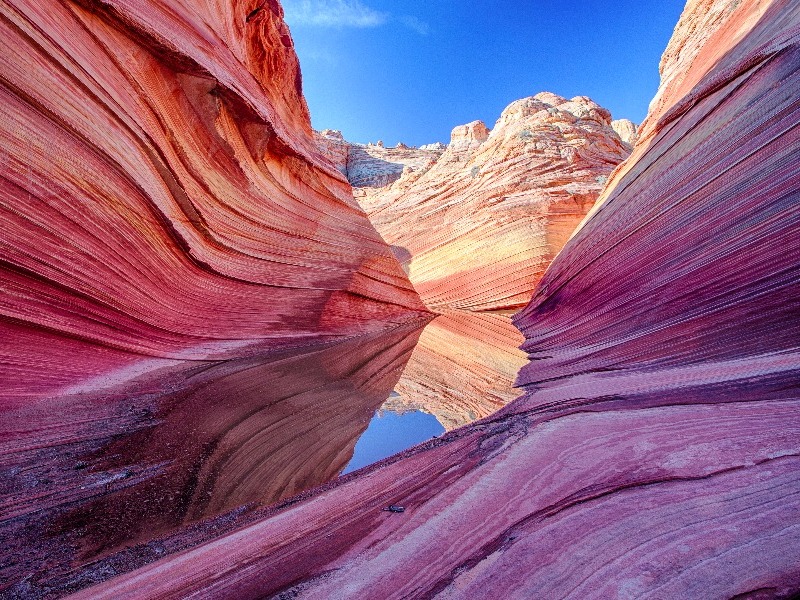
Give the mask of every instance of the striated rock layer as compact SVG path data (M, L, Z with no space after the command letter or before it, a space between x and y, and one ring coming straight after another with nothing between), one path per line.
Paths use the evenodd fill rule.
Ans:
M86 591L82 598L177 598L192 594L233 597L371 598L790 598L800 593L800 305L800 170L800 5L790 0L747 2L690 0L665 55L664 80L631 159L616 174L591 215L553 263L530 304L517 318L533 361L520 374L528 394L491 417L360 472L285 509L276 509L211 543L198 545ZM401 515L380 510L390 502L407 507Z
M339 343L308 347L267 357L255 357L214 363L200 362L170 376L138 382L115 395L81 396L59 400L60 411L41 415L35 406L19 410L0 423L0 536L4 541L0 556L0 597L38 597L85 586L95 578L91 563L122 548L128 561L153 561L174 546L154 539L174 531L203 527L194 524L203 519L235 511L240 516L258 505L269 505L335 478L352 458L354 447L373 415L395 386L425 322L358 336Z
M356 196L381 234L392 247L426 305L437 311L460 309L478 311L519 309L527 303L541 274L589 210L613 169L629 155L630 148L613 129L609 112L584 96L568 100L546 92L514 102L505 109L491 132L480 120L454 128L448 148L435 162L407 168L400 179L386 188L356 188Z
M315 338L347 335L376 328L375 321L400 322L423 308L402 270L354 200L348 183L319 156L302 96L298 63L278 2L182 2L95 0L10 0L0 4L0 32L4 46L0 62L0 283L0 379L4 384L2 405L44 395L104 386L171 361L226 358Z

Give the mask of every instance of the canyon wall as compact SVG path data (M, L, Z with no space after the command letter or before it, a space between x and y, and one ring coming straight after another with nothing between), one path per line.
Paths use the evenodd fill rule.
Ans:
M567 100L549 92L513 102L505 109L491 132L480 120L454 129L447 150L437 159L407 167L397 181L382 188L356 187L355 195L384 239L391 245L425 304L437 312L455 309L479 311L520 309L527 303L540 276L591 207L613 169L629 155L630 147L613 129L609 112L584 96Z
M344 341L289 350L268 359L253 357L217 362L196 362L184 372L133 386L112 396L98 395L59 399L58 410L43 415L37 406L25 407L0 424L0 505L3 511L0 520L0 598L35 598L61 594L90 584L96 576L88 565L120 550L130 560L155 560L175 546L159 538L174 532L194 535L203 530L202 520L221 515L222 521L247 514L257 506L273 504L337 477L352 458L355 444L395 386L425 322L355 336ZM116 564L103 570L114 572Z
M532 360L519 375L527 394L490 417L356 473L286 508L277 507L208 544L187 543L181 552L90 589L81 598L176 598L195 593L233 597L380 598L791 598L800 593L800 309L800 170L800 4L791 0L752 1L690 0L664 56L662 85L630 159L614 175L592 211L549 268L528 307L516 317ZM487 135L477 124L458 133L466 148ZM382 511L389 503L405 506L403 514Z
M75 581L69 571L133 543L145 544L143 556L158 557L164 548L145 546L151 538L242 506L271 503L337 476L373 413L391 391L428 315L398 262L355 201L349 183L318 153L302 93L299 66L278 2L237 1L11 0L0 2L0 332L0 597L26 598L59 595L96 579Z
M102 387L174 361L228 358L322 337L340 337L378 328L378 321L401 322L423 308L401 268L354 200L348 182L319 156L302 93L299 67L278 2L174 2L98 0L50 1L9 0L0 4L0 31L5 45L0 61L0 226L4 234L0 250L0 379L4 382L3 404Z

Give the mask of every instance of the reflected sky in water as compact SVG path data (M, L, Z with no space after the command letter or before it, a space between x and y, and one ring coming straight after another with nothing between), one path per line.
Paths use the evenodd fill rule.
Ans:
M346 474L426 441L437 435L489 415L517 397L518 391L513 386L517 371L526 361L525 355L518 348L523 338L506 314L456 312L438 315L422 332L393 392L377 411L355 446L352 458L341 474Z
M342 474L346 474L363 467L381 460L444 433L445 429L439 422L435 416L420 410L414 410L402 412L381 409L376 412L368 427L355 446L353 457L345 468Z

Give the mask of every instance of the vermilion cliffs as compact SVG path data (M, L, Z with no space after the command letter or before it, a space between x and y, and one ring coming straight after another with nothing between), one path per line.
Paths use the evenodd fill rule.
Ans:
M359 200L378 230L394 251L426 305L436 311L451 310L491 311L520 309L528 302L538 279L591 207L614 168L628 156L631 147L614 130L609 112L584 96L567 100L549 92L513 102L505 109L491 132L480 120L454 128L448 148L439 157L431 151L400 149L384 150L384 159L405 167L400 178L387 186L361 185L358 178L349 177ZM635 128L629 121L618 121L618 128L630 139Z
M247 474L272 472L288 461L287 478L266 490L270 502L321 480L345 460L370 411L408 360L425 315L398 266L350 198L345 180L317 152L297 88L270 79L259 65L296 64L275 2L188 14L183 4L139 2L3 7L7 41L21 56L2 64L4 120L28 107L26 127L2 129L9 148L4 181L84 190L69 240L91 224L104 241L81 254L63 241L46 257L39 255L63 214L34 195L8 193L9 232L41 222L42 233L33 241L21 232L1 256L40 257L7 272L54 288L49 296L7 292L3 301L20 309L1 323L31 337L7 338L8 354L30 379L18 379L3 402L5 463L2 523L12 543L3 558L3 590L13 596L42 597L84 588L76 597L103 598L790 598L800 593L800 248L800 4L791 0L690 0L663 57L661 86L628 160L616 169L577 230L560 230L562 247L515 321L530 359L517 376L525 395L489 417L337 480L269 507L240 506L262 493ZM313 236L331 229L332 262L350 274L300 331L300 338L334 338L318 351L276 347L306 308L299 290L278 321L259 324L257 281L239 304L229 301L197 323L203 339L247 339L249 322L279 362L268 365L252 351L218 362L222 350L195 352L196 361L131 383L103 396L81 368L55 370L53 382L34 377L58 354L75 353L77 367L95 344L112 358L95 368L103 378L122 352L178 362L174 348L191 349L182 331L155 320L160 338L84 306L61 280L108 244L159 239L122 200L95 214L106 179L75 175L129 138L88 135L114 113L131 128L152 124L146 141L163 140L153 156L118 150L114 183L141 194L170 179L160 168L134 178L181 138L143 108L145 100L185 98L185 78L124 104L123 88L159 83L164 71L214 79L219 91L191 101L217 107L190 130L228 136L215 152L179 153L181 160L234 161L225 177L251 177L246 117L268 124L278 149L255 165L282 189L264 197L290 208L312 189L329 209ZM523 301L523 286L499 292L489 279L473 291L443 255L449 277L417 278L423 297L431 307L504 308ZM121 88L99 87L54 111L59 100L16 73L20 64L39 66L67 89L117 74ZM457 129L449 148L427 173L449 161L474 160L498 132L476 123ZM128 251L106 256L97 286L121 280L143 287L160 261L145 269ZM79 163L57 153L71 115L104 98L127 108L94 113L73 136L91 153ZM310 463L285 448L297 427L314 440L326 418L334 421L335 440L321 440ZM140 81L119 67L91 68L118 48L121 56L140 56L156 73ZM39 314L68 323L82 315L93 338L33 325ZM387 189L360 193L379 229L383 226L368 202L428 176L410 169ZM181 286L180 273L214 273L214 263L253 267L227 256L224 263L184 261L167 282ZM205 221L174 214L154 221L169 231L199 230ZM458 355L459 341L442 342L419 357L433 365ZM480 327L457 318L437 321L443 341ZM105 39L69 77L57 61ZM417 249L397 244L384 234L415 280ZM622 154L626 149L604 112L597 126ZM316 287L314 263L285 270ZM216 171L204 171L200 193L228 180ZM67 381L93 394L45 395ZM353 394L346 419L325 402ZM261 395L265 380L282 383L287 397ZM473 373L501 352L465 357ZM521 103L521 112L541 101L561 111L561 98L541 97ZM212 309L220 299L196 292L186 299ZM55 142L46 161L36 144L45 131ZM253 23L260 33L251 57L244 42ZM171 255L194 257L201 251L176 242ZM92 304L117 309L113 289ZM150 532L117 526L143 518ZM186 457L169 449L180 438L189 445ZM461 239L439 222L444 244ZM159 315L142 301L127 310ZM242 236L257 246L267 229ZM231 76L243 64L254 78ZM147 485L157 476L167 481L155 491ZM144 287L153 299L161 298L162 288ZM404 506L402 514L383 510L392 503ZM319 239L306 238L312 258ZM174 199L180 187L161 184ZM227 277L219 285L240 285L240 279Z

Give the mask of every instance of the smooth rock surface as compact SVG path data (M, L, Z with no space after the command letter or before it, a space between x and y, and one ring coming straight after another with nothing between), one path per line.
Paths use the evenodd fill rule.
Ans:
M800 592L800 337L797 300L800 296L800 197L800 5L790 0L743 2L691 0L667 50L663 84L631 158L618 170L598 205L550 267L530 305L517 318L533 361L520 375L528 393L493 416L363 471L284 510L278 509L212 542L195 546L85 591L79 598L177 598L195 594L235 597L368 598L793 598ZM391 503L405 507L403 515L381 511ZM713 18L713 32L697 34Z
M391 410L422 410L431 414L448 430L465 425L495 412L519 396L521 391L513 387L517 373L526 362L526 356L519 348L524 339L511 322L510 317L491 313L472 313L464 311L454 311L437 316L423 331L395 389L399 395L386 402L384 407Z
M169 533L200 528L202 519L251 512L254 507L273 504L336 478L352 457L355 444L398 381L425 321L323 345L236 360L196 363L174 372L136 382L112 395L82 395L59 399L60 411L41 415L35 406L20 410L0 421L0 536L4 541L0 554L0 597L21 598L56 595L85 586L98 575L92 563L120 550L130 564L156 559L175 546L158 540Z
M546 92L514 102L505 109L491 132L481 120L454 128L448 148L438 159L420 168L406 169L400 179L384 188L356 187L355 195L385 240L391 245L427 307L440 312L456 309L478 311L518 309L525 305L542 273L589 210L614 168L628 156L630 149L612 128L609 112L584 96L568 100Z

